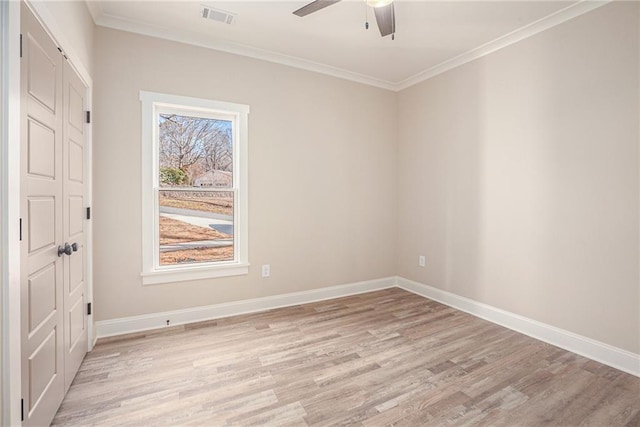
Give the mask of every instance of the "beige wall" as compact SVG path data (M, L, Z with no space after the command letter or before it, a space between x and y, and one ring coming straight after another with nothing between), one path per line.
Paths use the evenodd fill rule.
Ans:
M397 274L640 354L639 271L639 133L638 2L614 3L401 92L398 98L399 171L398 270ZM418 267L418 255L426 255L427 268Z
M96 321L299 291L395 275L396 179L396 95L391 92L275 64L114 30L97 28L95 41L96 59L94 71L94 277ZM141 285L140 90L199 97L250 105L249 126L249 247L250 275L238 277L146 286ZM271 278L260 278L260 265L271 264Z

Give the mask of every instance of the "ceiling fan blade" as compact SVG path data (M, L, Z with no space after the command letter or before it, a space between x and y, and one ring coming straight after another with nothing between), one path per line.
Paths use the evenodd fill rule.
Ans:
M394 3L392 2L386 6L377 8L374 8L375 15L378 27L382 36L386 36L395 33L395 20Z
M293 12L293 14L302 17L315 12L329 6L335 4L341 0L316 0L308 4Z

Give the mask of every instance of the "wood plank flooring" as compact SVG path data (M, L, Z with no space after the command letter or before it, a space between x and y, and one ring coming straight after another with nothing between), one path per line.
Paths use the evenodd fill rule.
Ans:
M101 340L84 361L54 421L54 425L159 426L291 425L436 426L446 425L527 426L640 426L640 379L413 294L396 288L355 296L122 337Z

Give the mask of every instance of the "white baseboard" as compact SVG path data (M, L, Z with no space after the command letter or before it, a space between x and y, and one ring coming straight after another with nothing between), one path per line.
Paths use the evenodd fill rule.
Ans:
M259 312L272 309L297 305L374 291L387 288L395 287L396 277L385 278L299 292L213 305L117 319L96 322L96 337L101 338L167 327L167 319L172 327L173 326L209 320L243 314Z
M396 283L398 287L497 324L596 361L636 376L640 377L640 355L537 321L503 310L420 283L399 277Z
M96 339L106 337L163 328L167 327L166 321L170 320L170 326L179 325L297 305L374 291L393 287L397 287L457 309L572 352L631 374L640 377L640 355L546 324L427 285L399 277L384 278L306 291L173 311L96 322Z

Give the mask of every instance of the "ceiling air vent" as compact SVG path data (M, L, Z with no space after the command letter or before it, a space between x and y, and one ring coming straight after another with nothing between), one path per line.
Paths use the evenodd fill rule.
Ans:
M202 4L201 14L202 18L209 19L227 24L232 24L235 19L235 15L231 13L218 9L213 8Z

